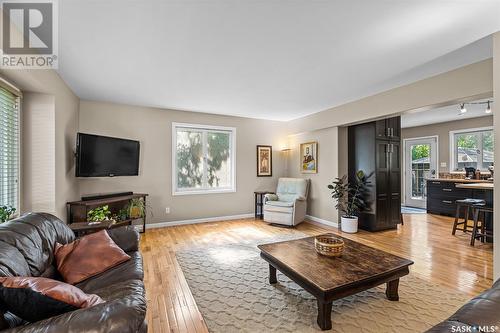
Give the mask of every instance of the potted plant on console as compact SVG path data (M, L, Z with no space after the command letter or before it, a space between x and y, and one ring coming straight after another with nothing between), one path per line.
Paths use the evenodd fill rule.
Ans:
M15 212L16 210L14 207L6 205L2 205L1 207L0 205L0 223L1 223L5 222L10 219Z
M106 206L97 207L87 212L87 220L92 223L97 223L110 220L111 212L108 205L104 205Z
M341 212L341 231L349 233L356 233L358 230L358 214L366 205L365 199L370 182L368 180L371 175L366 175L362 170L358 170L350 183L346 175L340 178L338 176L328 187L332 192L332 197L336 202L335 208Z

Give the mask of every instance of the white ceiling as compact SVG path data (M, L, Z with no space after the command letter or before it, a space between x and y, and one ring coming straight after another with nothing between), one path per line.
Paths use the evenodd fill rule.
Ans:
M427 125L446 122L480 117L487 116L491 116L492 114L485 114L486 105L476 104L466 104L467 113L461 114L460 111L460 105L458 104L424 111L412 112L407 112L401 116L401 124L403 128ZM475 101L472 103L481 102L485 102L489 99L485 99L481 100ZM488 100L493 101L493 98Z
M60 2L60 74L80 98L147 106L279 120L289 120L313 113L461 66L491 57L491 39L486 39L469 47L465 46L500 30L500 0L377 0L355 0L333 1L299 0L236 1L208 0L191 1L185 0L65 0Z

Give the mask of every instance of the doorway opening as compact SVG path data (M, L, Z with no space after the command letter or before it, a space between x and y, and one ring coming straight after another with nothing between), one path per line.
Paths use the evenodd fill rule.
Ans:
M404 139L404 155L405 166L404 168L405 206L420 208L426 208L427 191L426 186L426 180L432 178L436 178L437 174L438 152L438 136L431 136L427 137Z

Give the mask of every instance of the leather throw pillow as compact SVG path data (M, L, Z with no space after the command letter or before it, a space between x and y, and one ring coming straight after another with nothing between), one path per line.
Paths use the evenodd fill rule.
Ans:
M88 295L78 288L69 284L60 281L39 277L0 277L0 299L5 309L17 316L29 322L34 322L55 316L82 308L90 307L104 302L98 295Z
M74 285L96 275L97 275L113 267L130 259L130 256L125 253L110 237L104 229L100 231L80 238L71 243L64 245L57 243L55 250L55 255L58 271L66 282Z

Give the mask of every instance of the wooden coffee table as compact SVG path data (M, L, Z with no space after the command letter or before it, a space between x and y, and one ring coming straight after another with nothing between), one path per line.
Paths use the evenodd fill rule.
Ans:
M332 302L337 299L343 298L377 286L387 282L386 297L393 302L399 300L398 292L399 278L409 274L409 267L414 262L342 237L336 236L343 239L345 243L343 256L334 258L322 256L315 251L314 242L314 237L310 237L289 241L261 245L257 246L261 251L261 257L269 263L269 282L273 284L277 283L276 270L280 271L307 291L317 298L318 308L317 322L322 330L332 329L331 318Z

